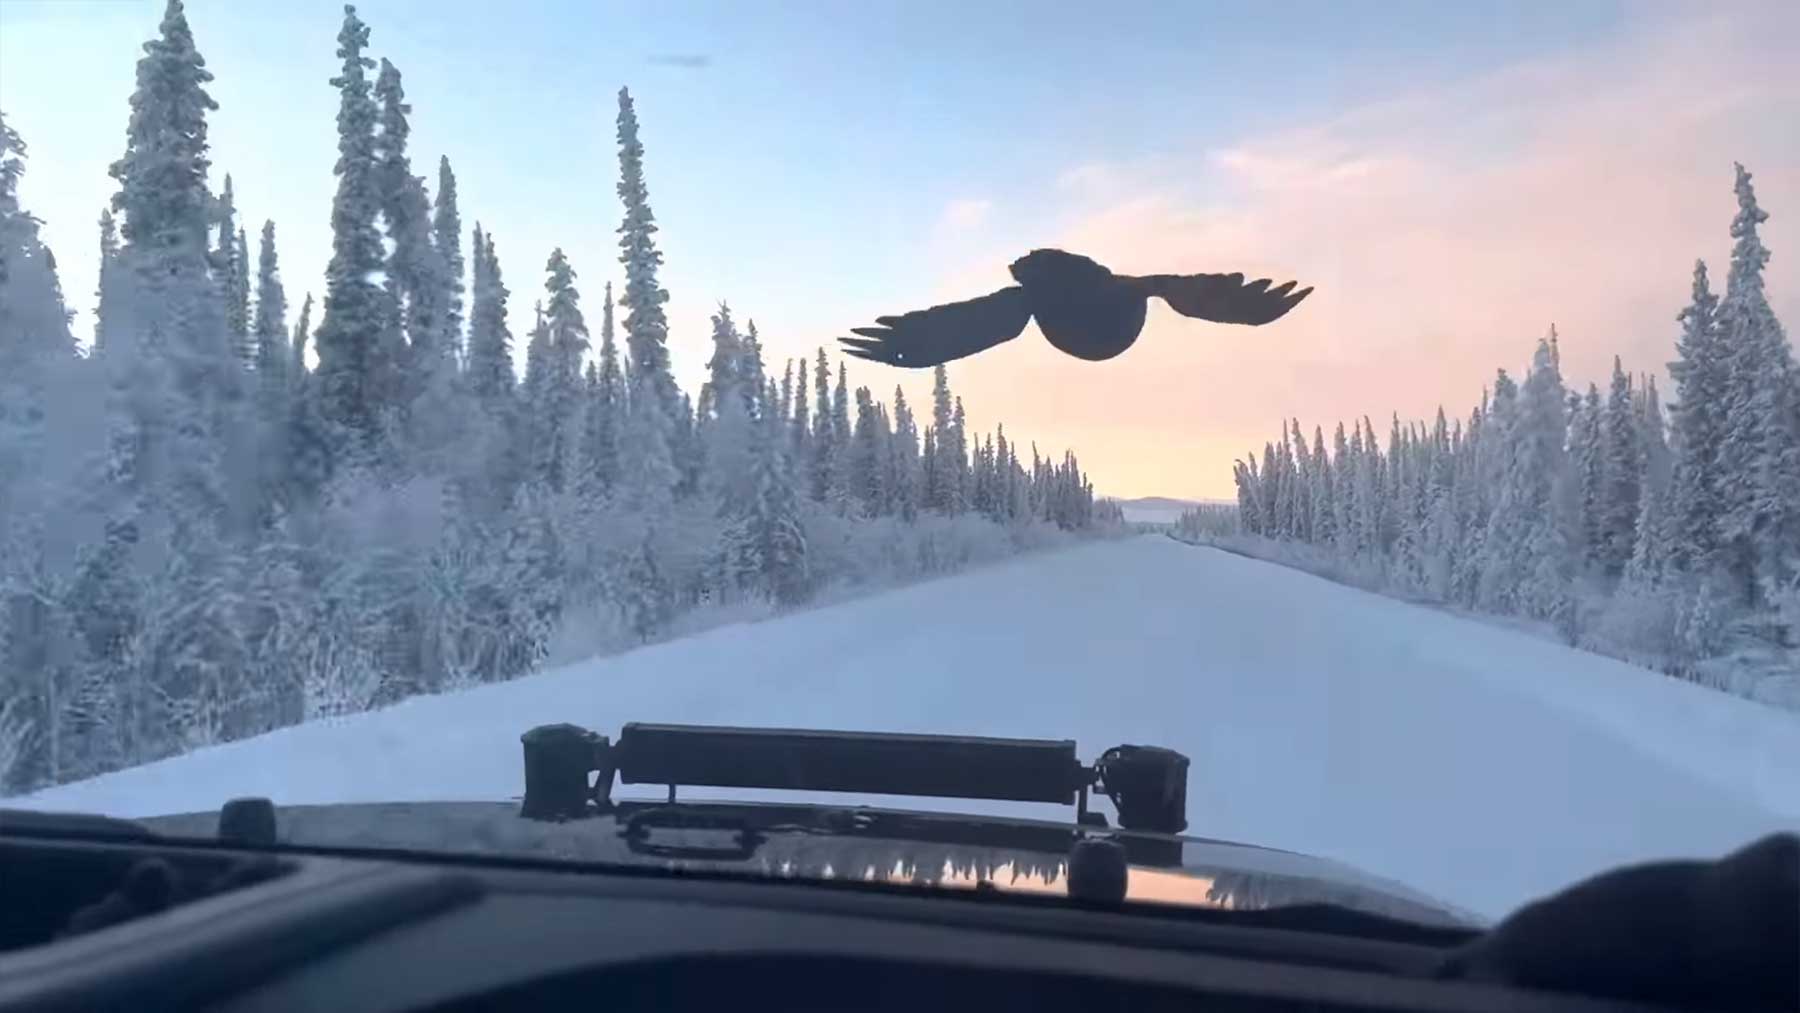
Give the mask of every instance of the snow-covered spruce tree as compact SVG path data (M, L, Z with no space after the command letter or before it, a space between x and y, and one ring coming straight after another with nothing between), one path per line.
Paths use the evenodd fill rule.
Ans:
M252 335L249 307L248 263L240 244L240 233L232 177L227 174L221 191L216 200L217 243L211 254L212 274L219 280L224 300L227 325L232 343L247 367L254 364L256 357L256 345Z
M1569 471L1566 460L1566 395L1551 344L1546 340L1540 342L1518 400L1517 417L1508 428L1506 467L1484 543L1486 555L1481 603L1489 610L1560 621L1568 617L1571 554L1563 508L1558 501Z
M929 465L932 497L927 506L944 513L952 512L956 494L954 472L950 460L953 449L951 435L953 400L948 384L946 368L941 364L934 368L933 380L932 429L935 440L935 458Z
M472 234L472 288L467 361L464 384L471 402L470 437L471 448L460 481L465 483L465 506L485 523L492 521L510 504L515 488L524 475L524 463L513 450L518 413L510 335L507 323L508 290L502 279L495 240L477 224Z
M849 395L846 368L840 360L835 387L833 387L829 420L833 452L828 499L841 510L847 509L851 499L848 468L851 429L849 407Z
M895 452L893 423L886 405L878 401L873 401L874 425L877 435L878 444L875 450L875 482L880 494L876 509L880 515L893 515L899 513L898 488L901 478L901 463Z
M892 446L894 483L892 491L893 511L904 521L911 524L916 518L920 504L919 485L920 481L919 466L920 445L916 421L900 387L896 384L894 401Z
M1425 591L1437 601L1450 601L1454 592L1453 581L1465 547L1461 516L1455 496L1455 437L1440 406L1434 425L1431 444L1431 460L1420 521L1421 568ZM1321 458L1323 447L1321 442L1318 447Z
M677 468L677 497L684 498L694 495L700 487L700 473L704 463L704 449L699 438L695 407L691 396L682 391L671 424L671 442L672 452Z
M810 490L810 472L812 459L811 421L808 398L807 360L803 355L795 365L792 412L790 419L791 432L788 443L788 458L798 475L802 477L801 488Z
M1591 383L1584 398L1571 394L1569 402L1568 442L1576 519L1568 533L1571 548L1578 551L1585 567L1597 569L1601 566L1604 548L1605 483L1602 432L1601 403L1597 387Z
M822 348L818 350L814 378L814 411L812 439L812 455L809 472L809 486L812 499L816 502L826 502L833 483L833 472L836 466L837 452L830 408L831 404L830 373L826 352Z
M954 402L951 425L948 432L949 444L945 474L951 513L960 514L968 509L969 470L968 465L968 441L966 433L966 419L961 400L958 396ZM940 442L940 452L945 448Z
M1667 365L1676 385L1676 400L1671 408L1674 457L1669 501L1668 562L1676 571L1697 576L1710 572L1716 564L1722 500L1720 466L1727 392L1727 364L1719 334L1716 297L1711 293L1704 261L1695 261L1690 304L1677 316L1683 327L1676 346L1677 358Z
M753 491L726 533L730 565L740 585L755 589L780 606L802 603L811 592L805 533L799 517L799 504L791 471L785 459L783 430L774 417L757 421L752 432Z
M1016 443L1009 446L1012 476L1009 480L1012 487L1012 501L1010 509L1010 516L1014 523L1025 524L1031 522L1030 503L1030 481L1017 456L1017 447Z
M580 368L589 345L588 329L580 307L580 295L575 285L576 274L560 248L555 249L546 265L546 296L542 332L545 343L539 404L529 408L536 416L536 443L530 448L538 460L538 479L558 493L568 487L570 473L579 466Z
M642 642L648 642L664 629L675 611L672 592L657 563L651 536L647 533L628 557L619 582L619 606L632 633ZM633 382L641 392L650 416L667 419L667 414L654 405L658 395L651 381L641 377ZM639 398L634 394L632 401L634 408Z
M1490 390L1484 393L1484 406L1479 415L1479 434L1472 447L1469 467L1474 478L1472 484L1474 510L1465 528L1471 540L1467 567L1462 584L1464 590L1463 604L1479 608L1497 588L1498 574L1489 574L1498 547L1489 544L1489 535L1501 490L1506 483L1518 414L1518 385L1504 369L1498 369Z
M235 251L234 244L237 223L235 201L235 189L231 175L227 173L224 178L223 186L214 203L213 222L216 227L216 241L210 253L212 270L222 279L229 279ZM230 294L227 288L227 301L230 302Z
M1637 520L1643 509L1643 489L1647 460L1640 420L1629 375L1624 372L1620 358L1615 357L1610 389L1601 423L1602 514L1600 519L1598 556L1605 573L1612 577L1620 577L1632 555L1637 541Z
M621 254L627 281L620 304L625 311L623 323L629 360L636 375L647 378L647 384L659 400L662 413L672 420L678 412L679 393L672 375L667 344L667 321L664 305L669 297L657 279L663 258L654 241L657 228L648 200L648 190L644 177L644 148L639 138L639 125L630 91L622 88L618 96L617 138L621 173L617 191L625 210L619 230ZM635 392L641 386L634 375L632 387Z
M510 294L503 282L493 241L477 223L471 237L472 261L471 302L466 373L469 389L483 411L493 413L499 403L512 395L514 380L510 332L507 325L507 300Z
M780 435L784 441L792 439L788 430L793 410L794 380L794 366L792 358L784 361L783 374L774 408L774 418L781 422Z
M685 407L672 375L667 345L667 321L664 305L668 297L657 279L663 258L655 243L656 223L649 205L643 165L644 148L639 138L639 125L630 93L622 87L618 96L617 136L621 174L617 190L625 211L618 233L626 284L620 304L626 312L622 323L631 373L628 388L630 434L623 444L623 474L629 497L638 507L649 509L671 497L683 477L677 463L693 451L684 436L691 427L690 410Z
M438 169L438 187L435 197L432 221L433 242L441 269L442 309L439 317L442 330L436 344L448 358L459 364L463 361L464 298L466 290L464 278L466 268L461 245L461 223L455 177L447 156L441 156Z
M1635 535L1631 554L1624 572L1625 582L1640 588L1654 587L1671 573L1670 546L1674 540L1671 534L1670 497L1668 490L1649 485L1643 492L1640 511L1635 521Z
M708 362L709 379L703 384L697 421L701 440L704 465L702 489L723 512L730 513L746 502L754 491L755 469L752 409L755 397L750 388L760 385L760 380L750 374L754 369L744 337L739 334L728 306L722 303L712 318L713 353Z
M267 406L272 399L283 398L290 384L289 371L292 360L286 321L287 303L279 272L274 223L266 220L262 228L259 248L256 299L252 330L256 348L255 369L258 375L259 397Z
M1336 541L1335 525L1337 513L1333 498L1334 486L1334 471L1326 448L1322 426L1316 426L1308 471L1308 484L1304 494L1308 500L1308 510L1312 520L1311 544L1329 547Z
M554 367L549 334L541 299L533 304L534 323L527 337L524 374L518 391L519 399L516 416L517 428L513 437L515 458L525 463L525 481L550 488L559 460L553 444L553 413L549 401Z
M636 372L626 402L626 424L622 441L620 486L624 504L646 523L652 523L666 513L673 501L681 476L675 461L672 419L663 409L653 373Z
M289 374L293 358L287 334L285 294L279 273L273 221L266 221L262 228L258 260L257 293L252 330L256 347L255 373L259 484L259 519L267 521L271 507L288 496L292 481L287 471L289 426L292 413L293 381Z
M505 648L496 678L509 678L528 672L542 662L562 611L563 575L570 549L558 540L550 493L542 487L529 484L522 488L514 505L506 547L503 582L507 607Z
M611 283L605 289L602 313L601 340L593 394L588 407L590 419L586 427L588 441L585 447L585 468L590 474L599 495L610 495L618 481L620 470L620 439L624 421L624 376L620 365L614 333L614 314Z
M291 337L291 357L289 371L290 378L296 387L303 386L311 369L307 365L306 351L311 335L311 314L313 302L312 296L309 291L304 298L299 315L294 326Z
M446 319L455 288L461 286L438 243L439 229L423 179L414 175L408 150L411 106L406 102L401 72L390 62L382 59L372 94L380 109L374 154L374 176L387 243L384 288L389 316L383 343L397 363L396 386L390 396L391 410L401 426L398 469L402 473L440 474L453 469L452 460L467 441L467 417L458 374L458 334L452 333ZM452 202L444 226L454 244L459 227Z
M1332 489L1334 546L1338 555L1348 558L1353 555L1357 544L1353 503L1354 488L1353 481L1355 462L1351 453L1349 440L1344 425L1339 421L1334 432Z
M36 372L48 361L72 358L76 351L53 257L42 241L39 220L20 205L17 186L25 171L26 145L0 114L0 383L43 379ZM0 399L0 419L22 420L24 401ZM102 217L102 253L106 252L111 219ZM24 392L12 391L16 399Z
M885 511L886 493L882 483L883 453L888 437L877 413L873 398L867 387L858 387L855 393L856 416L847 452L846 483L852 502L865 518L878 516Z
M1356 461L1353 499L1359 558L1378 566L1384 558L1386 548L1382 542L1384 527L1384 504L1382 498L1382 459L1377 437L1366 415L1359 423L1360 439L1353 435L1351 448Z
M1003 425L997 424L995 436L995 456L998 475L997 498L997 516L1000 521L1009 523L1015 519L1013 511L1015 503L1013 447L1005 437ZM902 484L910 480L908 464L903 457L896 481ZM911 424L910 416L906 421Z
M402 75L391 62L382 59L372 97L380 104L379 131L376 137L375 170L381 212L392 249L386 261L386 286L392 311L396 312L406 351L402 364L406 376L400 396L408 403L436 384L442 384L447 371L454 369L454 352L445 335L445 314L450 295L449 270L436 245L431 203L421 178L413 174L407 148L411 107L405 100Z
M283 467L289 479L285 499L291 505L316 504L330 476L331 448L330 430L322 414L316 377L307 364L307 349L313 332L311 327L312 297L309 292L303 303L292 334L292 355L289 373L292 387Z
M89 357L98 360L104 357L110 342L108 336L114 328L123 297L119 290L120 268L119 252L120 244L115 220L109 208L102 211L99 221L100 235L98 272L100 276L96 290L95 321Z
M1296 521L1296 534L1300 540L1310 543L1316 542L1315 533L1318 523L1315 513L1312 492L1314 485L1314 461L1298 419L1291 419L1291 430L1293 442L1293 456L1295 464L1294 485L1291 496L1292 508Z
M766 372L761 341L754 319L748 321L741 342L740 365L738 371L741 395L746 403L746 408L751 417L759 419L774 410L775 403L773 399L765 396L769 378Z
M110 415L114 453L106 468L105 514L121 538L138 542L137 558L166 561L144 573L136 612L136 659L91 659L95 667L110 668L128 686L131 760L201 742L243 725L242 669L231 667L242 647L231 619L235 577L227 540L244 531L253 513L252 484L235 467L250 460L252 426L245 426L242 360L228 325L223 280L214 274L208 242L215 204L207 186L206 112L216 107L203 88L210 79L178 0L170 0L159 30L139 61L125 154L110 169L120 184L114 207L123 213L121 258L124 317L109 337Z
M1735 188L1739 210L1730 227L1734 242L1726 293L1718 307L1719 340L1724 347L1726 399L1719 455L1720 495L1719 536L1722 561L1733 592L1742 601L1761 606L1789 589L1800 576L1800 406L1795 405L1796 368L1790 344L1766 297L1762 271L1771 257L1757 230L1769 216L1757 204L1750 173L1737 164Z
M934 510L939 488L938 469L937 433L934 426L926 426L921 443L921 464L920 507L925 510ZM1038 504L1035 481L1027 484L1032 492L1028 500L1027 516L1036 520ZM1034 461L1034 476L1037 469Z
M1654 375L1643 375L1634 390L1633 408L1638 425L1638 440L1643 452L1642 487L1642 496L1658 495L1666 497L1671 483L1673 457L1668 438L1667 416L1662 406Z
M320 412L328 427L332 466L339 469L373 452L399 388L401 365L391 296L379 281L387 264L383 239L378 226L383 196L375 130L379 114L366 71L375 64L362 54L368 45L369 28L357 18L354 6L347 4L337 52L343 69L330 83L339 90L337 188L332 210L333 250L328 269L322 321L314 340L319 363L315 374Z
M574 457L567 479L568 489L583 506L598 507L606 494L598 464L603 443L602 433L605 414L602 410L600 377L596 363L589 361L585 366L577 392L577 403L575 408Z
M311 325L313 298L308 292L293 330L290 376L292 386L284 465L289 481L286 499L291 504L316 503L330 475L331 443L329 427L322 414L316 377L308 365L307 351L313 332Z
M1485 407L1488 395L1485 387L1482 396L1483 403L1471 411L1467 427L1461 429L1454 466L1453 496L1458 540L1451 570L1448 600L1472 608L1479 583L1478 560L1481 554L1479 518L1480 502L1477 479L1477 465L1481 444L1484 439Z
M24 171L25 145L0 114L0 793L62 778L77 760L62 732L67 718L72 681L68 610L62 607L58 569L46 558L47 534L67 522L57 501L68 477L57 461L61 453L55 406L70 401L77 359L52 255L40 238L39 221L19 204L17 185Z
M1236 499L1241 531L1251 535L1262 535L1257 507L1257 487L1254 455L1247 455L1233 460L1233 475L1236 493Z
M0 390L9 395L0 397L0 425L25 423L26 416L43 408L39 398L49 393L40 386L30 398L24 388L25 384L41 385L49 380L44 372L52 363L69 361L75 357L75 344L69 328L69 315L56 273L54 258L41 240L39 220L20 205L17 188L25 169L26 145L0 114ZM20 390L4 385L19 383Z
M73 673L59 706L45 706L46 715L61 715L46 730L62 732L68 741L81 743L78 753L51 759L63 778L77 778L130 764L160 746L158 730L145 719L144 711L150 699L140 654L144 589L131 559L139 545L139 528L133 515L122 513L107 521L102 537L80 549L74 574L58 603L73 633ZM125 465L129 459L121 454L117 461Z
M251 282L249 277L250 259L246 230L241 225L235 231L230 277L225 280L228 320L235 327L236 321L232 318L241 315L245 321L246 335L241 345L247 352L247 362L254 359L255 340L249 326L250 318L249 300L251 289Z
M208 242L214 201L207 187L207 112L217 107L203 87L212 78L196 48L180 2L170 0L157 38L146 43L138 67L125 153L109 170L121 185L113 206L122 213L122 307L129 315L119 329L130 334L131 354L115 357L115 409L121 430L132 429L141 460L135 476L169 483L150 497L166 515L178 546L187 538L209 543L228 514L225 468L229 437L240 432L241 360L231 334L220 278L214 276Z

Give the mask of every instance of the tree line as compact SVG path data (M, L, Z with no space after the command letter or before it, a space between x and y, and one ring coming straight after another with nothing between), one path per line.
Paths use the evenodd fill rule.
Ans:
M1053 459L1006 437L972 432L940 366L928 419L916 419L897 387L890 407L825 356L768 369L757 328L718 305L705 384L691 397L672 375L661 263L633 97L618 93L621 290L603 286L596 326L564 251L550 251L518 363L497 236L477 222L466 230L449 159L438 159L433 189L414 169L401 71L369 55L370 30L348 5L337 42L339 100L331 256L318 304L308 293L292 315L272 221L257 229L254 260L228 174L214 193L207 135L211 80L179 0L172 0L138 64L123 155L109 168L118 190L99 220L100 277L92 340L79 343L39 223L17 199L27 148L0 118L0 792L65 781L289 724L527 672L555 654L622 646L678 632L707 612L746 616L799 605L838 586L938 573L1119 520L1069 453Z
M1236 463L1237 511L1193 512L1181 525L1193 533L1241 532L1316 549L1315 558L1370 584L1466 608L1551 621L1568 640L1698 677L1743 634L1780 650L1800 640L1800 376L1788 337L1766 298L1763 273L1770 256L1757 231L1769 215L1757 204L1751 174L1736 166L1734 243L1723 297L1714 295L1705 262L1697 261L1668 372L1675 382L1674 402L1664 410L1653 376L1633 377L1616 356L1607 389L1571 390L1563 378L1556 330L1540 341L1522 381L1501 370L1465 421L1448 422L1441 408L1431 424L1392 422L1384 442L1367 418L1337 426L1329 445L1320 426L1308 440L1297 419L1284 426L1280 438Z

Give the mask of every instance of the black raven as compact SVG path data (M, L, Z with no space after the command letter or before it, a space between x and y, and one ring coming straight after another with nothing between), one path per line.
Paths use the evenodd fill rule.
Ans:
M1018 284L978 298L877 319L877 326L851 328L858 338L839 338L848 354L873 361L914 368L930 367L979 352L1019 336L1032 316L1052 346L1079 358L1097 362L1117 356L1135 343L1145 321L1148 297L1160 297L1182 315L1222 323L1262 325L1282 317L1312 291L1310 287L1296 291L1293 281L1272 288L1269 278L1246 283L1242 273L1132 276L1116 274L1090 258L1055 249L1038 249L1013 262L1008 269Z

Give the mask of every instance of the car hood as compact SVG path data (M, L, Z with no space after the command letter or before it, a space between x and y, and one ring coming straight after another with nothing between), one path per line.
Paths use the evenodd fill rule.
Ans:
M1484 920L1395 883L1328 859L1208 838L1101 829L1046 821L856 807L689 801L678 807L626 802L612 812L558 823L522 819L516 802L412 802L279 807L276 814L278 843L308 847L396 849L711 870L780 877L862 880L943 888L995 887L1003 891L1066 894L1067 854L1077 835L1103 833L1124 845L1129 866L1126 900L1209 908L1260 909L1324 903L1431 926L1481 928ZM161 836L212 838L217 833L218 813L205 812L135 820Z

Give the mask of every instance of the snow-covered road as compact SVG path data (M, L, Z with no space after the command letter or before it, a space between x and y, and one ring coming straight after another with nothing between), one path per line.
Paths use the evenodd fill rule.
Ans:
M267 795L279 803L508 797L520 792L518 733L541 722L570 721L610 733L629 720L776 725L1075 738L1085 759L1120 741L1167 745L1190 754L1189 831L1335 857L1490 916L1604 866L1647 856L1717 854L1773 829L1800 828L1800 720L1789 714L1481 622L1392 601L1266 563L1152 536L1083 546L756 625L738 626L457 694L409 700L383 711L306 725L47 791L25 804L133 815L206 809L233 795Z

